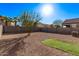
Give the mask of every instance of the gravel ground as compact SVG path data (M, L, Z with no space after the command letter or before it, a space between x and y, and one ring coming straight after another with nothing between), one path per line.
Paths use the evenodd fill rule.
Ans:
M31 33L31 35L25 38L22 39L24 39L23 43L18 44L11 49L8 53L8 55L15 55L20 56L18 55L23 56L69 56L73 55L66 52L53 48L48 47L42 44L41 45L41 41L42 41L48 38L58 38L58 39L63 41L70 42L74 43L79 44L79 38L73 37L70 35L63 35L59 34L47 33L39 32L35 32L37 33ZM23 34L17 34L19 35L15 34L14 37L16 36L17 37L26 35L27 33ZM11 37L9 35L7 36L8 35L4 36L4 38L7 37ZM13 38L13 35L12 36Z
M72 35L65 35L55 34L49 33L35 32L37 33L32 33L30 37L29 35L28 39L27 37L24 42L26 43L25 46L25 55L32 56L41 56L39 55L44 56L70 56L71 54L65 52L57 49L48 47L43 45L42 43L41 45L41 41L46 39L49 38L59 38L59 39L64 41L76 43L77 42L78 44L79 39L71 36Z

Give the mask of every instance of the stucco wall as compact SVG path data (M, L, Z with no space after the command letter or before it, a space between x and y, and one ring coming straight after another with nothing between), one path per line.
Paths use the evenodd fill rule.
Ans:
M0 24L0 38L2 36L3 30L3 26L4 25Z

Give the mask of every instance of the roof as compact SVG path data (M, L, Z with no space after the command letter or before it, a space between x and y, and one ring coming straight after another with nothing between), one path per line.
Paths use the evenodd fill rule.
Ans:
M48 24L44 24L40 23L36 26L38 27L45 28L49 28L52 27Z
M79 18L74 18L72 19L67 19L62 23L65 24L74 24L79 23Z
M3 20L5 18L2 16L0 16L0 20Z

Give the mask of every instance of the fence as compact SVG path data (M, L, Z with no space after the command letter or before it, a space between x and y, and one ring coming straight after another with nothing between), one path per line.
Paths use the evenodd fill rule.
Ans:
M71 31L78 31L79 33L79 29L75 29L67 28L44 28L46 27L42 28L37 27L35 28L30 29L33 31L31 32L42 32L55 33L64 34L69 35L73 32ZM3 32L6 33L27 33L28 32L28 28L26 27L21 27L15 26L17 27L8 26L10 27L7 26L5 27L4 28Z
M4 26L3 29L3 33L24 33L28 32L28 28L27 27L23 27L13 26ZM39 30L37 28L34 28L30 29L34 32Z

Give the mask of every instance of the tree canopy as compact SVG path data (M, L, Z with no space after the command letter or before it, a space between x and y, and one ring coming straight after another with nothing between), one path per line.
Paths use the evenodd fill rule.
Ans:
M53 25L57 25L61 26L63 22L63 20L59 19L55 20L55 22L54 20Z

